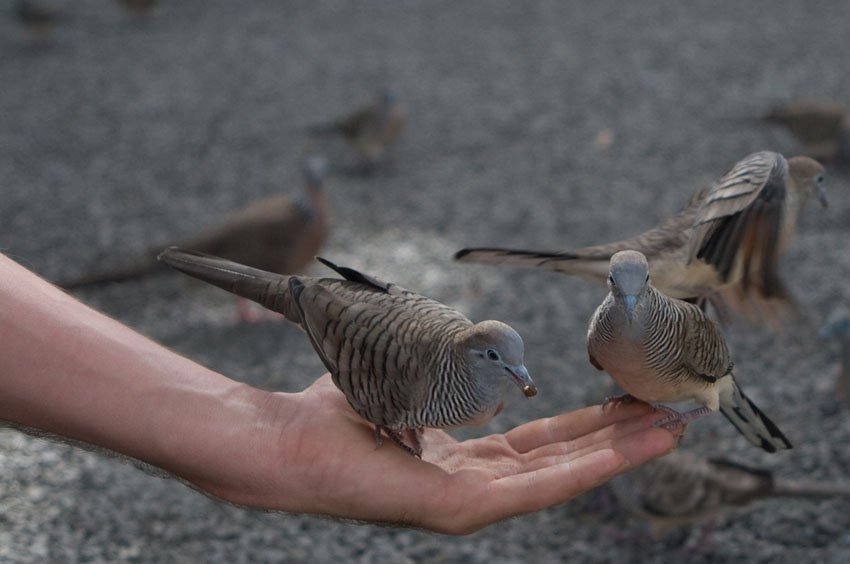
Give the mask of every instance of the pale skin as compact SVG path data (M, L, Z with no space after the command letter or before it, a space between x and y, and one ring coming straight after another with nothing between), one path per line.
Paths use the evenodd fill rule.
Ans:
M448 534L466 534L509 517L536 511L568 500L607 481L611 477L672 450L678 434L651 424L665 415L640 402L605 408L594 406L526 423L507 432L459 442L440 430L425 430L423 460L414 458L388 441L376 448L372 427L352 410L326 373L301 393L267 392L230 379L171 351L81 303L0 254L0 419L119 452L167 471L211 495L242 506L419 527Z

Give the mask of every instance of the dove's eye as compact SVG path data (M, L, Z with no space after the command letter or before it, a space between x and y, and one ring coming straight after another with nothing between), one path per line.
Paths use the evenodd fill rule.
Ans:
M815 178L815 182L819 184L823 182L825 178L823 174L818 174Z
M488 349L486 352L488 359L492 360L493 361L499 361L500 359L498 352L493 349Z

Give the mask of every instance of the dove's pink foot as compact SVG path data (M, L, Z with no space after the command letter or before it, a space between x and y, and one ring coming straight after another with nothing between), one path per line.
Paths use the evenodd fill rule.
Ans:
M682 413L676 411L671 408L664 406L655 406L656 410L661 410L667 413L667 416L655 422L653 426L671 430L674 428L685 427L691 422L713 412L710 408L704 406Z
M422 448L419 436L423 430L419 429L406 429L402 431L391 430L383 426L376 425L375 430L375 439L377 447L382 445L382 431L395 443L404 450L417 458L421 458L422 454Z
M641 402L643 401L630 394L622 394L624 395L606 397L602 404L602 409L612 409L617 407L620 405L626 405L637 402Z

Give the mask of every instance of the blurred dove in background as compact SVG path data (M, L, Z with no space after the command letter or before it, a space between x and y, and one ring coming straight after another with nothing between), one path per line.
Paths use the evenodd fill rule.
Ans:
M223 221L195 237L182 242L187 247L229 258L254 267L278 273L295 273L303 271L326 242L329 234L329 205L324 183L325 160L314 155L305 160L304 167L305 187L303 193L294 198L288 195L278 195L256 201L226 217ZM96 273L58 284L67 290L133 279L161 271L156 259L158 251L151 250L135 264L123 269Z
M386 89L373 101L359 108L352 113L328 124L312 127L311 131L316 134L337 134L342 136L352 150L359 166L366 172L371 172L386 159L390 147L397 142L404 129L406 114L404 106L400 103L398 95L393 89Z
M845 105L825 100L797 100L773 107L760 118L765 122L784 126L802 144L802 153L825 163L833 163L850 164L850 109Z
M690 451L676 450L664 457L653 460L632 471L612 479L609 486L622 506L635 515L649 523L653 535L656 539L675 528L688 526L744 507L756 501L771 498L850 498L850 484L831 483L809 480L795 480L778 477L770 470L749 467L723 458L711 459L701 457Z
M638 250L647 257L655 288L672 297L704 304L709 301L723 314L729 309L752 319L771 322L793 308L793 301L778 274L778 262L793 236L799 216L810 196L815 195L825 207L827 202L823 186L824 174L822 165L807 157L795 157L787 161L781 154L767 151L752 154L739 161L720 179L698 191L678 214L656 227L625 240L568 251L547 252L498 248L468 248L455 253L458 261L544 269L580 276L600 283L606 279L610 258L620 250Z

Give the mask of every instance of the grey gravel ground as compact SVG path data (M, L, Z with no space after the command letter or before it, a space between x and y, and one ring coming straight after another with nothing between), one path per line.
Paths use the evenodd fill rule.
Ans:
M584 326L605 290L559 275L453 264L449 256L460 247L485 244L563 249L631 234L674 212L692 191L749 152L770 148L792 156L796 144L785 132L735 121L792 97L814 96L850 101L850 3L842 1L696 2L375 2L169 1L149 22L130 21L110 3L93 0L66 4L70 17L48 46L33 46L5 13L0 19L0 249L51 280L122 264L147 248L180 239L254 198L298 187L300 156L319 148L340 164L345 156L338 144L306 140L304 127L349 109L385 84L394 84L409 107L410 127L395 156L395 168L370 179L334 175L331 186L336 222L325 254L458 306L474 318L503 318L525 335L528 367L542 391L532 402L517 396L485 432L598 401L607 382L585 360ZM633 542L637 528L600 489L563 506L507 521L465 538L242 510L209 499L172 480L156 478L118 460L0 429L0 562L552 562L707 561L742 562L850 562L850 509L844 501L768 502L721 521L711 546L686 554L681 546L701 535L699 528L656 542ZM685 446L773 468L786 475L850 480L850 413L838 408L830 395L837 351L814 341L813 329L837 304L850 301L849 174L832 170L828 184L833 207L808 209L783 268L809 317L793 334L781 337L738 324L729 333L743 387L789 434L797 448L771 457L751 447L719 416L692 425ZM297 391L321 373L321 366L303 336L286 324L236 325L230 299L215 289L189 285L174 275L78 293L81 299L210 367L258 386ZM601 150L593 140L607 129L614 144Z

